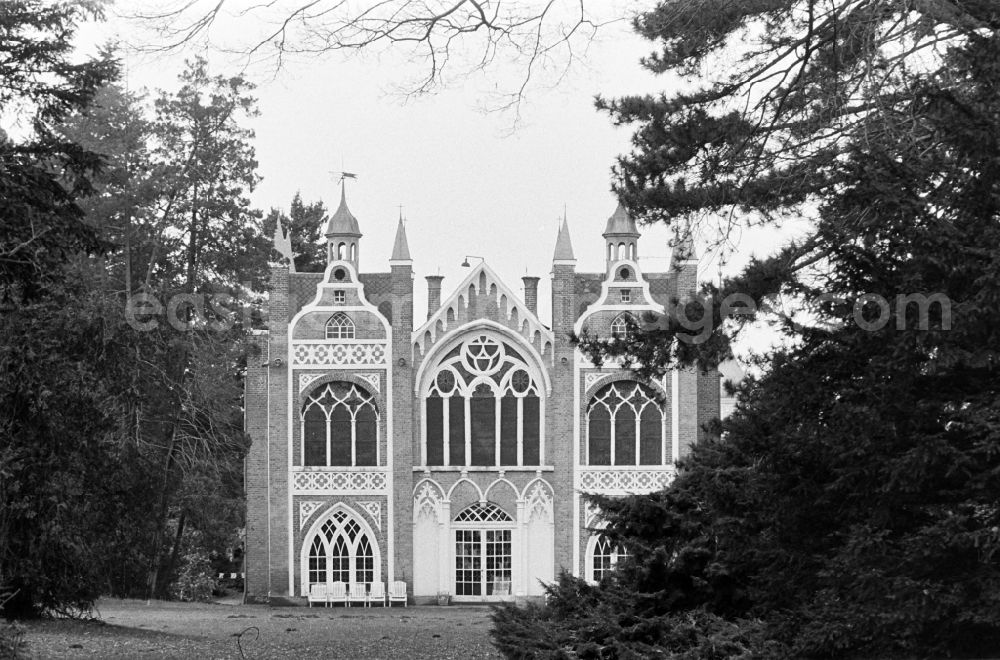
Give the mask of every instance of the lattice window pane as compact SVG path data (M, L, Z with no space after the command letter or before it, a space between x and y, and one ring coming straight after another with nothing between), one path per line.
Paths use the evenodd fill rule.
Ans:
M362 535L357 545L357 550L355 558L355 581L361 583L370 583L374 581L374 555L370 544L367 535Z
M456 595L461 596L474 596L481 595L482 581L481 532L477 530L456 530L456 546L455 559L456 573L455 577Z
M309 574L308 579L310 584L326 584L327 580L327 558L326 549L320 535L316 535L314 538L310 548L309 559Z
M592 572L594 581L600 581L612 570L613 553L613 549L609 540L602 536L599 536L594 546L592 562Z
M344 536L338 535L331 550L330 558L331 572L331 581L350 582L350 552Z
M476 502L460 512L455 518L456 522L512 522L512 518L498 506L490 502Z
M511 545L511 530L485 530L485 563L486 567L485 578L486 595L509 595L511 587L512 566Z

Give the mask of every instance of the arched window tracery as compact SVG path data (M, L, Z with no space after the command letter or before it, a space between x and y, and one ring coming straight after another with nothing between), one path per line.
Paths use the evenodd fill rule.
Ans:
M599 582L613 571L623 561L629 557L629 553L623 546L613 543L603 535L597 535L591 545L587 565L590 581Z
M349 382L335 381L327 384L311 393L304 403L301 414L302 434L302 465L307 466L378 466L378 426L379 414L375 397L364 388Z
M489 334L476 334L443 357L432 373L424 394L424 448L427 465L541 465L544 459L542 449L542 408L540 381L522 355L507 343Z
M308 543L308 584L331 584L335 582L354 583L370 583L377 580L375 540L370 538L368 533L353 516L342 510L336 512L322 524Z
M337 312L330 317L327 322L325 328L325 335L326 339L355 339L355 325L348 315L342 312Z
M664 463L665 450L664 410L651 388L643 384L632 381L618 381L601 388L591 399L587 409L588 425L588 442L587 457L589 465L660 465Z
M617 338L624 339L629 336L630 328L630 324L634 324L634 318L630 315L626 313L623 313L614 318L610 325L610 329L612 337Z

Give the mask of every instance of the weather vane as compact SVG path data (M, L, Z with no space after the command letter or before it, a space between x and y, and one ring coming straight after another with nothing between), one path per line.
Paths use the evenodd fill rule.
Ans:
M339 175L338 182L343 183L345 179L356 179L358 174L344 171L332 171L329 173L335 176Z

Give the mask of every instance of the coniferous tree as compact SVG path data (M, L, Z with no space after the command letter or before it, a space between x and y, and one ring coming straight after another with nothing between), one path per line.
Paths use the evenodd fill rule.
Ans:
M326 210L321 200L306 205L302 200L300 192L296 192L291 202L287 215L278 209L272 208L264 221L263 230L266 235L273 235L275 223L280 221L285 232L290 232L292 249L296 270L300 272L322 272L326 265L326 255L325 246L322 239L326 221Z
M898 65L886 87L874 86L836 138L825 143L815 135L845 114L822 105L835 85L811 76L809 66L870 81L887 72L865 66L894 61L864 50L903 6L892 3L839 3L833 11L815 12L820 3L773 6L742 5L694 16L680 28L681 3L666 2L639 24L664 38L665 54L651 62L666 70L703 56L759 11L770 27L806 20L816 46L789 93L765 100L777 122L746 123L736 113L715 119L686 98L619 101L613 111L643 117L634 152L620 161L622 198L647 219L691 220L696 212L738 204L771 214L796 208L799 201L815 203L818 216L809 237L714 287L686 311L712 315L712 334L698 343L676 318L647 319L646 331L608 343L586 337L582 347L594 357L623 356L645 375L680 364L710 366L726 355L734 323L721 301L738 292L757 302L776 291L803 300L811 322L783 322L789 345L768 355L762 374L740 385L738 409L720 426L724 437L696 446L670 489L644 497L595 499L609 525L604 533L635 557L599 587L563 576L543 609L498 609L494 637L508 657L837 657L990 656L1000 647L998 475L1000 471L1000 249L1000 150L1000 43L995 14L986 4L966 3L944 18L923 4L919 35L961 33L932 65L903 71ZM811 153L789 152L756 172L783 130ZM797 41L772 31L769 44L787 48Z

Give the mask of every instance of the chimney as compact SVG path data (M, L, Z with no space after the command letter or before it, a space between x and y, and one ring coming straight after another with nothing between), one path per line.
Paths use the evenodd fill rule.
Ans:
M428 309L427 318L429 319L439 308L441 304L441 288L444 277L440 275L425 276L428 284Z
M531 313L537 316L538 312L537 305L537 289L540 277L524 276L522 280L524 284L524 296L525 304Z

